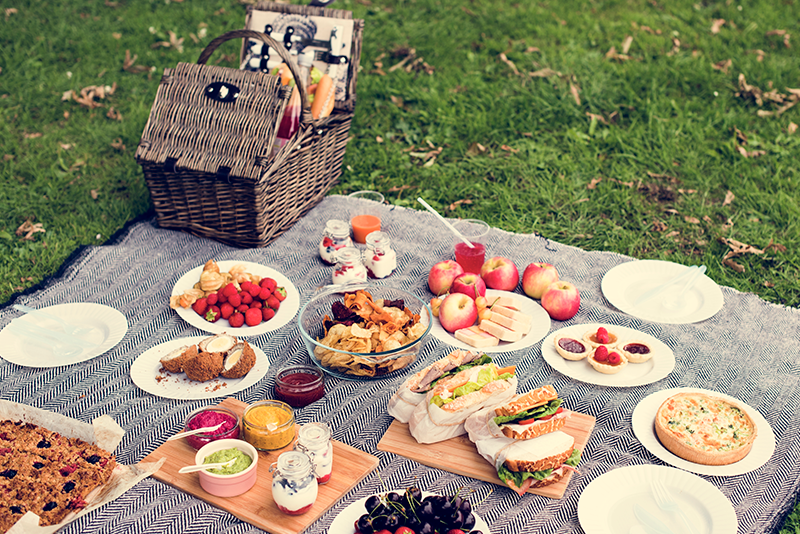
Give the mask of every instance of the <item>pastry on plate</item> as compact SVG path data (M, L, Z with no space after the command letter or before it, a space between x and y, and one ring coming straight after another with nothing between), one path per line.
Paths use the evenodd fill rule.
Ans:
M582 360L592 353L593 348L590 344L586 342L567 335L557 335L554 339L555 347L559 355L561 355L564 359L574 361Z
M629 340L616 345L615 349L624 355L630 363L643 363L651 359L653 355L653 350L650 344L641 340Z
M582 338L594 348L601 346L606 346L609 350L619 342L619 337L614 331L610 331L605 327L601 326L594 330L588 330Z
M743 408L734 402L700 392L680 393L670 397L663 402L656 413L655 426L656 433L662 445L674 454L688 461L704 465L728 465L743 459L751 450L757 434L757 428L754 422Z
M605 374L615 374L619 372L628 364L628 360L618 352L614 351L610 351L604 346L598 346L588 358L588 361L596 371Z

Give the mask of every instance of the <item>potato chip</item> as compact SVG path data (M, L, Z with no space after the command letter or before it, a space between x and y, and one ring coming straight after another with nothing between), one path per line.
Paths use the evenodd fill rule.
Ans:
M363 328L356 324L351 325L351 335L356 337L363 338L372 338L372 331L369 329Z

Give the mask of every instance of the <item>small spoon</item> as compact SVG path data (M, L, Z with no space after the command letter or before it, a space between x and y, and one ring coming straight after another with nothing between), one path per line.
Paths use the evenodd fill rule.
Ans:
M224 423L224 421L214 426L208 427L204 427L192 430L182 432L169 437L166 441L176 440L181 438L198 434L203 433L209 433L219 429Z
M236 458L232 459L222 463L217 463L201 464L185 466L179 469L178 473L182 474L205 470L215 468L222 468L227 467L233 464L236 460Z

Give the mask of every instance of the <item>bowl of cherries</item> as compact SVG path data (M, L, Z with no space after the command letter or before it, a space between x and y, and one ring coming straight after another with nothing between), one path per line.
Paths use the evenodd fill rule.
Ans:
M480 528L489 529L486 524L473 510L469 500L456 494L452 495L436 495L427 492L423 493L419 488L412 487L401 491L393 491L382 494L373 495L352 504L360 508L360 514L354 524L355 534L483 534Z

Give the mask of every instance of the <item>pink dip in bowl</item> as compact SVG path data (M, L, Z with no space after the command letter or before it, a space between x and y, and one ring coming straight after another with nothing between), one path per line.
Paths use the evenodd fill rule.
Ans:
M186 437L188 444L194 448L199 449L210 442L222 439L236 439L239 435L239 418L235 413L225 408L219 407L212 408L202 408L191 413L187 419L186 430L193 430L205 427L212 427L222 422L221 427L210 433L202 433Z

